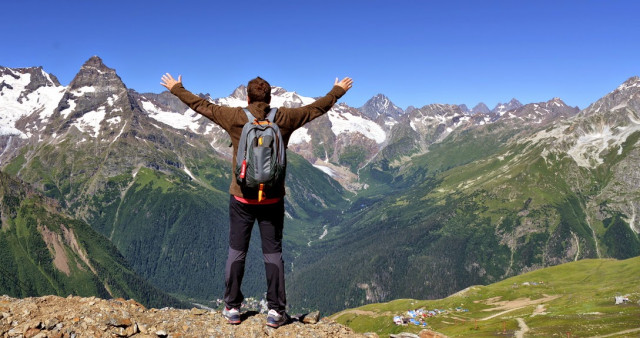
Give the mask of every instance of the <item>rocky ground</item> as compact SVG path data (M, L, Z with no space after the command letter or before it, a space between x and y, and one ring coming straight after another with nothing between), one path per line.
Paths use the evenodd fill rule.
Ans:
M156 309L148 309L133 300L116 299L106 300L93 297L87 298L71 296L66 298L55 296L48 296L33 298L17 299L6 296L0 296L0 337L50 338L83 337L240 337L377 337L376 334L357 334L347 327L325 318L320 320L312 314L275 329L266 326L266 315L253 312L244 312L241 325L229 325L219 311L209 311L196 308L184 310L170 308Z

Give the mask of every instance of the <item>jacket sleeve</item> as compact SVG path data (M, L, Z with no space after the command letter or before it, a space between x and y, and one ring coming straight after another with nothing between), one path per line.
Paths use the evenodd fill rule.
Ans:
M181 83L178 83L171 88L171 93L179 98L179 99L193 110L202 115L208 118L226 130L230 129L234 120L235 115L237 114L237 108L226 107L214 104L196 95L185 89Z
M328 112L337 101L340 98L346 93L345 90L338 86L334 86L329 93L310 104L297 108L281 108L282 115L280 113L276 122L282 128L290 129L292 131L303 126L303 125Z

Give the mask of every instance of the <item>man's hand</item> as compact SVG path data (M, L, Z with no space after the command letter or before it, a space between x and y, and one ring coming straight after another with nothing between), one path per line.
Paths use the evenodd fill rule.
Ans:
M346 93L352 86L353 85L353 81L351 78L347 77L345 77L345 78L339 81L338 82L338 78L335 79L334 86L338 86L344 89Z
M168 73L166 73L166 74L162 76L162 81L160 84L165 87L170 91L173 86L177 84L182 82L182 79L180 74L179 77L177 81Z

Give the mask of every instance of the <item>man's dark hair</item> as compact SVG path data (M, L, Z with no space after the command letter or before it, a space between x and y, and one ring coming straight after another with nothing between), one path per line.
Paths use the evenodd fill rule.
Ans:
M249 81L247 89L248 99L249 97L250 102L261 102L270 103L271 97L271 87L269 83L265 80L259 77L257 77Z

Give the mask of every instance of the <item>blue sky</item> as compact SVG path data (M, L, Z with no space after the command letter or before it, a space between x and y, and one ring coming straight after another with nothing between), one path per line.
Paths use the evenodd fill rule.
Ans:
M471 107L482 101L491 108L514 97L525 103L546 101L558 96L570 105L585 108L632 76L640 75L640 1L369 1L352 0L298 1L99 1L84 0L38 1L3 1L3 36L0 43L0 65L10 67L43 66L46 71L57 76L63 85L67 85L90 56L99 55L108 67L115 69L127 86L140 92L161 92L160 78L163 73L182 74L185 87L194 92L210 93L214 97L227 96L238 86L259 75L271 83L307 96L321 96L329 90L335 77L351 76L355 81L354 88L341 100L357 108L377 93L383 93L401 108L437 103L466 104Z

